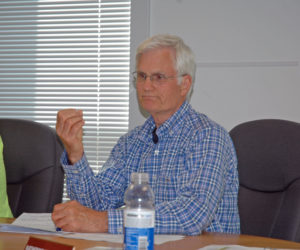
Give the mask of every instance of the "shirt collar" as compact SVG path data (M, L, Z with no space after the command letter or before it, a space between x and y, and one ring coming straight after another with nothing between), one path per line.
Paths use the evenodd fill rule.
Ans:
M189 112L187 111L192 108L191 107L189 103L186 100L177 111L166 121L157 129L156 133L160 139L161 138L168 136L172 136L174 134L179 134L181 128L184 121L185 114ZM152 143L152 132L155 127L155 123L153 118L151 115L145 122L143 126L142 127L141 132L139 138L144 141L147 142Z

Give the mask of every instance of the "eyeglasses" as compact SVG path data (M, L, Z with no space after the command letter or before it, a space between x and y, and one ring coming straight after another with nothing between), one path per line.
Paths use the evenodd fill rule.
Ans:
M171 76L167 76L161 73L154 73L150 75L145 74L147 73L141 72L133 72L133 78L135 83L144 83L148 77L150 77L149 78L151 82L159 85L164 83L168 81L170 79L174 79L185 75L187 74Z

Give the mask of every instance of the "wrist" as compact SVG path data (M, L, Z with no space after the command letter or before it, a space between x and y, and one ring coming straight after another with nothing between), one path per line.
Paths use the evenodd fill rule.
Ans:
M73 165L81 159L83 155L83 152L79 154L73 154L75 153L71 154L67 153L67 156L69 157L67 157L70 164L71 165Z
M106 233L108 232L108 213L107 211L103 211L102 224L101 222L102 226L101 231L102 231Z

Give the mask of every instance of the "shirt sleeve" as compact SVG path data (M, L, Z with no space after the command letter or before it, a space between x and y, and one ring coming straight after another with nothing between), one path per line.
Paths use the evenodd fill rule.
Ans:
M223 196L225 192L227 177L230 168L236 168L236 160L229 137L225 131L218 129L209 129L196 135L191 146L190 155L186 155L186 163L191 171L187 171L184 175L180 177L182 185L178 191L176 199L156 205L155 233L182 234L194 235L199 234L210 226L214 224L216 231L222 232L222 226L220 220L218 222L217 209L219 213L227 213L228 211L222 211L222 204L231 203L233 210L235 210L236 204L237 189L238 183L233 181L233 195ZM237 176L231 176L237 180ZM235 211L231 211L234 215Z
M119 234L123 233L123 209L109 209L108 212L108 223L109 233L115 234Z
M125 139L122 137L117 145L113 149L110 156L98 174L94 174L89 164L85 155L77 162L73 165L69 165L68 157L66 151L63 152L61 160L66 176L67 186L67 190L70 200L76 200L83 205L98 211L108 210L109 228L109 232L114 233L122 233L123 229L123 214L122 210L118 208L124 205L123 198L128 182L127 174L123 167L124 165L123 158L124 153Z
M99 203L98 205L99 198L96 191L95 177L93 172L89 165L85 155L77 162L73 165L69 165L69 163L66 151L64 151L61 160L66 175L67 189L68 195L71 200L76 200L85 206L92 208L100 208Z

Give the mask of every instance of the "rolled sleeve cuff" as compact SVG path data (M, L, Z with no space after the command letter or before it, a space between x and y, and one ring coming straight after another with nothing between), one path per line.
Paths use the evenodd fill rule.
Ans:
M121 209L109 209L108 212L108 232L114 234L122 234L123 232L123 210Z
M68 156L66 151L64 149L64 151L61 157L61 163L63 167L64 171L66 175L78 174L80 172L90 171L88 167L87 159L84 153L82 157L82 158L73 165L71 165L68 159Z

